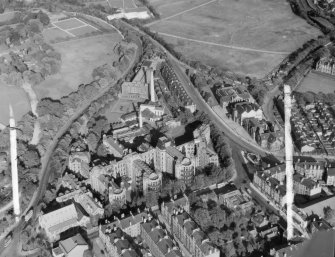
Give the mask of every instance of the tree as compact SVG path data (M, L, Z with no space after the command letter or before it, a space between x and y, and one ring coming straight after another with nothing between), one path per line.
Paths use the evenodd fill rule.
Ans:
M326 220L330 220L331 219L335 216L335 212L331 207L327 206L328 207L324 207L323 210L324 216Z
M40 165L40 158L39 154L36 149L28 148L28 150L23 153L20 157L20 159L23 163L25 167L26 168L30 168L35 167Z
M108 154L109 153L106 147L103 143L100 143L97 149L97 155L102 157L106 157Z
M49 115L53 115L60 118L63 117L65 110L64 106L59 100L55 100L50 98L43 98L38 104L37 111L39 115L40 116Z
M48 15L45 13L41 11L40 10L37 16L37 17L41 23L45 26L49 24L50 23L50 19Z
M91 152L95 152L99 141L99 138L97 134L93 132L89 132L87 138L87 142L89 149Z

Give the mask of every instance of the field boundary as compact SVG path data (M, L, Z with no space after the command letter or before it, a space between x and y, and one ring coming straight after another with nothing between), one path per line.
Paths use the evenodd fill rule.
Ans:
M204 3L201 4L193 7L189 9L185 10L170 16L163 18L147 24L143 26L148 27L149 27L153 25L162 21L170 19L183 14L194 10L207 5L212 3L216 1L219 1L217 0L211 0L211 1Z
M152 31L157 33L160 35L168 37L173 37L173 38L185 40L194 42L204 44L222 47L227 48L234 50L262 53L280 55L287 55L291 52L281 52L266 50L256 49L244 47L237 46L212 42L200 40L174 35L166 33L156 31Z

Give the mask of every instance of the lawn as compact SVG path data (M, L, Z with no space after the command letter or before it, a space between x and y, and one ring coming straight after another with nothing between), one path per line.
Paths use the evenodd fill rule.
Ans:
M310 91L316 93L320 92L325 93L334 93L335 89L335 76L333 76L311 71L301 83L297 89L298 92L305 92Z
M73 38L72 36L58 28L48 28L50 29L46 29L43 31L43 35L45 39L48 43L50 43L67 40Z
M137 7L136 4L136 0L108 0L108 1L110 5L111 6L115 8L123 8L123 1L124 3L124 8L127 9L135 8Z
M112 63L115 59L115 54L113 53L113 49L117 42L118 42L122 39L116 31L115 33L92 37L79 39L53 44L53 46L62 56L62 65L60 73L49 77L42 83L35 87L36 92L39 98L49 97L57 99L68 94L77 89L80 84L89 83L93 80L91 76L93 70L98 66L108 63Z
M11 86L11 87L4 84L0 84L0 110L2 110L0 113L0 123L7 125L9 122L9 105L10 103L13 107L14 113L16 121L20 120L22 116L26 113L30 111L30 103L28 98L26 94L23 89L17 87Z
M93 33L101 33L98 30L90 26L84 26L86 27L75 28L77 29L72 29L70 32L76 36L78 37L83 36L89 35Z
M69 18L71 19L61 20L63 21L54 22L53 24L58 27L65 30L74 28L85 25L87 24L75 18Z
M211 1L199 0L173 0L168 2L164 0L148 0L161 14L164 19L150 25L151 30L163 33L167 42L173 44L176 50L184 54L188 59L199 60L211 65L218 65L223 68L243 74L253 76L261 77L267 74L290 52L301 46L304 42L319 35L319 31L294 14L286 0L250 0L246 1L226 0ZM197 43L186 39L202 41ZM229 48L229 46L237 47L238 49ZM194 8L202 4L205 4L198 8ZM167 18L172 15L178 16ZM181 12L185 13L176 15ZM176 36L181 38L170 37Z

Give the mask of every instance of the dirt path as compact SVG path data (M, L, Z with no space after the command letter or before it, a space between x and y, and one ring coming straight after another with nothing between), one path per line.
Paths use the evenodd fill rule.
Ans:
M211 0L211 1L195 6L191 8L175 14L171 16L166 17L156 21L146 24L145 27L149 27L153 25L162 21L170 19L180 15L199 8L205 6L214 2L218 0Z
M204 44L216 46L227 48L235 50L253 52L264 53L268 54L281 55L287 55L290 53L288 52L281 52L265 50L249 48L245 47L241 47L232 45L222 44L211 42L184 37L170 34L161 32L155 31L156 32L160 35L185 40L194 42Z
M36 121L34 125L34 131L32 139L30 143L31 144L35 145L38 144L39 140L40 133L41 131L40 127L40 123L38 120L38 115L37 111L38 99L36 94L31 85L31 84L25 82L22 86L22 87L27 94L29 98L32 112L37 117Z

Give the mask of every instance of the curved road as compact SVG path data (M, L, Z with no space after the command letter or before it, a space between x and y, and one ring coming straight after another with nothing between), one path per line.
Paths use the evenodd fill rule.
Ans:
M47 186L50 175L50 169L48 169L49 163L53 153L55 150L59 142L62 137L70 128L73 122L79 118L86 110L91 104L91 103L95 101L101 97L106 93L107 93L110 88L116 85L118 80L124 78L129 71L134 68L135 62L138 58L141 51L141 49L136 49L136 54L133 59L127 70L121 74L114 84L105 88L101 90L99 94L96 95L77 109L77 110L67 122L59 129L41 160L41 165L39 185L38 190L34 194L27 208L22 214L23 217L33 206L34 210L35 210L41 197L42 197ZM12 230L12 231L18 232L14 234L20 233L18 228L22 228L25 222L23 218L19 221ZM12 242L11 247L17 247ZM10 248L6 248L7 251Z
M198 91L193 87L191 82L187 76L180 67L184 65L183 63L176 58L166 49L159 42L154 39L149 35L137 28L125 22L121 21L123 24L131 29L136 31L142 35L148 36L154 44L165 52L170 61L173 66L174 70L179 78L186 91L191 98L197 106L197 110L198 109L206 113L213 122L220 128L221 128L226 135L228 137L238 145L243 148L251 152L257 153L263 156L267 155L274 154L274 153L267 151L263 149L258 145L255 142L249 141L241 137L224 122L217 115L211 108L204 100Z

